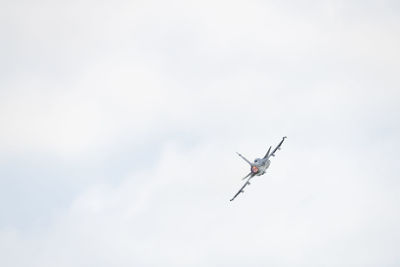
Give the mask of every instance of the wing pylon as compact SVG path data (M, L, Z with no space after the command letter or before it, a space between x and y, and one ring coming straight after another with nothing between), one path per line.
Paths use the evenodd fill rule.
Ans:
M252 173L250 173L250 177L248 179L236 194L234 195L232 199L229 200L232 201L241 193L244 193L244 188L248 185L250 185L250 179L251 179L256 175Z
M279 151L282 144L287 137L285 135L281 141L277 146L272 152L269 156L269 157L273 156L274 158L275 154L275 153L278 149Z

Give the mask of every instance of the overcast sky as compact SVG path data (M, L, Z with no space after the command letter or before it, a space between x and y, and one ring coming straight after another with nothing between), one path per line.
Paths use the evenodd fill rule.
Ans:
M398 1L143 1L47 1L1 0L0 5L0 266L14 267L93 266L194 266L400 266L400 154L400 5ZM288 137L273 161L266 175L255 178L250 187L233 202L228 201L242 185L241 178L249 172L249 166L234 153L240 152L251 160L264 155L269 146L278 144L283 135Z

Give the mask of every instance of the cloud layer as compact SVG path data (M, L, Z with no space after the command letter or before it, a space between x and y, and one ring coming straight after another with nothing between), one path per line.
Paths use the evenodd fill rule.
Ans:
M102 3L92 1L46 2L15 2L1 5L1 23L0 104L0 266L261 266L396 266L400 260L397 252L400 246L398 206L398 151L400 86L396 71L400 66L398 5L394 2L371 3L331 1L299 3L223 1L145 1ZM232 203L228 201L241 185L240 178L248 173L247 165L233 153L239 151L251 159L263 154L285 134L288 138L272 163L268 174L255 180L245 193Z

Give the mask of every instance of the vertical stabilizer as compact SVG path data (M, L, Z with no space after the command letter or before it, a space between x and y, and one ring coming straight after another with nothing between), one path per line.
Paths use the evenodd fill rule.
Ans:
M244 160L251 166L252 166L252 163L247 159L239 153L237 152L236 152L238 155L239 156Z
M270 146L265 156L264 155L264 159L269 157L270 149L271 151L272 146Z

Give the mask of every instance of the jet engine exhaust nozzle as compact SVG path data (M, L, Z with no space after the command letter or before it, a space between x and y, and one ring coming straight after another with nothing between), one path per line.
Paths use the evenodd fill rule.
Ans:
M258 173L259 169L255 166L252 166L251 168L251 172L255 174Z

